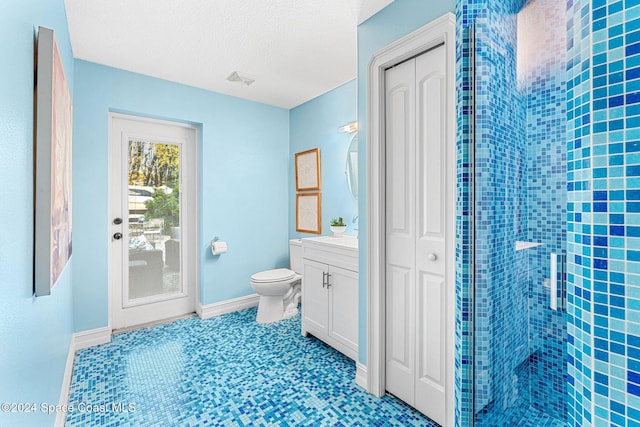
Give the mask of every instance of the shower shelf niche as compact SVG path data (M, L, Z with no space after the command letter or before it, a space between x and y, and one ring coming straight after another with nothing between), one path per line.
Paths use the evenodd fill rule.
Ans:
M536 242L516 241L515 246L515 250L518 251L537 247L542 246L542 243Z

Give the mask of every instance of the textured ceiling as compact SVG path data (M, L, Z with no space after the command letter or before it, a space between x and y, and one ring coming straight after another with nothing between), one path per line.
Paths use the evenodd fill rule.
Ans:
M355 78L357 73L357 25L394 0L65 0L74 57L93 62L285 108L292 108ZM256 80L250 85L229 82L225 79L235 70Z

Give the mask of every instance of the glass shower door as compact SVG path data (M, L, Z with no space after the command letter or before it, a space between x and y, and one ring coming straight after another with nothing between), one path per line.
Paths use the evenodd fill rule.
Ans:
M566 29L564 5L560 2L511 0L505 1L489 0L486 8L475 20L474 49L474 233L474 391L474 425L479 426L507 426L566 425L566 318L563 302L563 254L566 249L566 193L567 171L566 138Z

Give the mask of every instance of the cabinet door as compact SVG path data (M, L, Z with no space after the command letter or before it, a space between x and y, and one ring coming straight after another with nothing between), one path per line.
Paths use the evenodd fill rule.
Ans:
M329 292L329 337L335 340L355 352L357 352L358 344L358 273L330 265L329 270L330 277L329 278L330 287ZM354 358L356 354L347 354Z
M303 273L302 293L303 297L302 307L303 325L303 332L309 332L320 337L326 336L328 327L328 289L323 284L324 273L328 272L328 265L305 259L303 263L304 268Z

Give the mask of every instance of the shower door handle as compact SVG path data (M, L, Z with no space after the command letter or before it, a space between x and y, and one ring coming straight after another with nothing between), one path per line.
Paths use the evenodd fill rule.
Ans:
M557 278L557 253L551 253L550 256L550 283L549 281L550 295L549 308L553 310L557 310L557 291L558 287Z
M566 311L566 295L567 291L566 286L566 255L562 254L550 253L550 276L549 283L550 295L549 308L553 310Z

